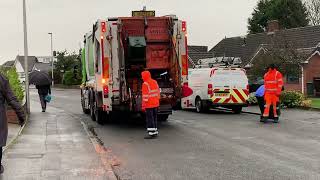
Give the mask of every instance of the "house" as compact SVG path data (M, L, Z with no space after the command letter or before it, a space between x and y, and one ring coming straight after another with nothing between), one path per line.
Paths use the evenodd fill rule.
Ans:
M25 80L25 63L24 56L20 56L18 55L15 60L14 65L19 76L20 81L23 83ZM34 56L28 56L27 60L28 64L28 72L30 73L34 69L34 65L38 62L37 58Z
M32 71L43 71L48 73L48 72L52 71L52 64L50 63L46 63L39 62L35 63Z
M300 75L298 74L285 75L284 82L285 80L285 89L290 90L297 90L309 95L320 95L320 57L319 53L320 41L320 26L312 26L281 30L277 21L270 21L267 28L267 31L263 33L251 34L245 36L226 38L221 41L209 51L216 57L237 57L241 58L242 66L249 68L254 64L254 61L267 52L270 48L272 46L279 41L285 42L298 52L300 57L302 57L301 67L301 71Z
M36 70L37 71L41 71L50 72L52 69L52 65L49 61L49 63L47 63L50 58L44 58L40 56L40 57L41 58L39 63L39 59L35 56L28 56L28 71L29 73ZM9 68L14 67L15 67L17 72L19 76L20 81L23 83L25 80L25 65L24 56L17 56L15 60L13 61L8 61L6 62L1 66Z
M200 59L214 58L213 57L213 53L209 52L208 50L208 46L188 46L189 64L189 68L191 68L195 66Z
M51 63L51 60L52 56L36 56L38 60L38 62L43 63ZM57 58L55 57L53 59L55 63L57 60Z
M12 61L8 61L3 64L2 67L6 68L10 68L14 66L15 61L14 60Z

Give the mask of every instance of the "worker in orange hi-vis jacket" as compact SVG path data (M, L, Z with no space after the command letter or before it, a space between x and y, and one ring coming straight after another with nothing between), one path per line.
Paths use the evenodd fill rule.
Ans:
M267 122L269 115L270 108L272 105L273 109L274 117L274 122L277 123L279 122L279 116L277 113L277 104L280 100L279 97L280 97L283 85L283 77L281 73L277 70L274 64L271 64L268 69L268 72L264 75L265 95L265 103L266 101L265 109L263 115L262 122Z
M146 112L147 130L148 134L149 135L145 137L145 139L149 139L156 138L158 135L157 122L157 118L158 108L160 104L160 90L157 81L152 79L149 71L145 71L141 73L143 81L142 90L142 110Z

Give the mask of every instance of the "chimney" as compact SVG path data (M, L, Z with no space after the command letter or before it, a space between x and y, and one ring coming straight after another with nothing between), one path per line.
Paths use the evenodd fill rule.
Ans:
M280 30L280 28L279 21L277 20L270 20L272 21L268 21L267 26L267 31L268 35L269 33L271 34L275 32Z

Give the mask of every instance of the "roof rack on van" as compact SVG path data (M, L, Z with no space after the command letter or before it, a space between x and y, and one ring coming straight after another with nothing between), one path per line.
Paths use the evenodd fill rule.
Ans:
M241 68L241 67L240 65L232 64L231 65L225 64L210 64L208 65L196 65L195 68Z

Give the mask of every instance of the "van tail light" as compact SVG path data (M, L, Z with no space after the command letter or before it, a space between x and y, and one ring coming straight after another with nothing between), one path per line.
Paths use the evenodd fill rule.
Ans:
M213 94L213 85L212 84L208 84L208 95L212 96Z
M249 93L250 89L249 83L246 87L247 92Z
M103 85L103 94L104 98L108 98L109 94L109 88L106 84L104 87Z

